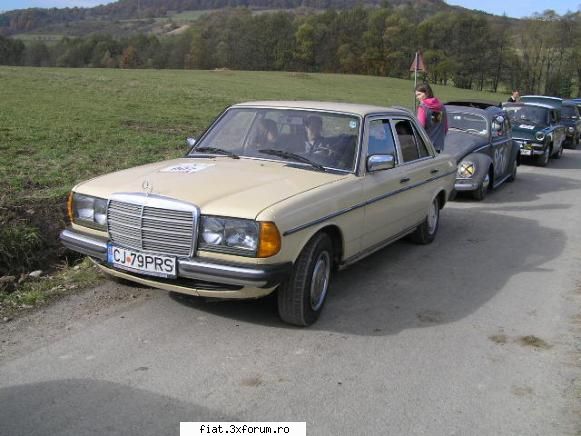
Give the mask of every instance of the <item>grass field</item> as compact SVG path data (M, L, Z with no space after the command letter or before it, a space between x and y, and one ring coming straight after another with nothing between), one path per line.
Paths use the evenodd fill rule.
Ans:
M259 99L306 99L357 102L384 105L401 105L410 107L413 103L412 81L365 76L263 72L140 70L29 68L0 67L0 187L0 205L40 198L62 198L75 183L99 174L147 162L180 156L185 152L184 138L189 135L197 136L226 105L241 101ZM443 99L472 97L504 99L503 95L480 93L448 87L435 87L435 92Z

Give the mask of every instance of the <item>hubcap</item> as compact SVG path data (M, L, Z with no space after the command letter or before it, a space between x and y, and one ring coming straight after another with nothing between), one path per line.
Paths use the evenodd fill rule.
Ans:
M430 207L427 219L428 229L429 235L433 234L437 226L438 220L438 208L436 200L434 200Z
M483 190L488 188L490 182L490 178L488 174L487 173L482 183Z
M323 250L319 255L316 261L311 280L310 299L311 308L316 312L322 306L328 289L331 267L331 260L329 252Z

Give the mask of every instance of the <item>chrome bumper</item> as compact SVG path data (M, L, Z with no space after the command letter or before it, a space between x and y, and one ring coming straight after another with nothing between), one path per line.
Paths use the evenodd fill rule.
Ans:
M268 265L259 265L237 264L214 261L210 262L198 260L194 258L177 258L177 274L179 278L196 280L218 284L264 288L271 288L279 284L287 278L292 269L292 263L288 263ZM108 241L103 238L82 234L71 229L65 229L60 233L60 238L63 245L72 250L89 256L103 263L107 262ZM138 276L155 281L155 277L144 275Z
M459 192L462 191L472 191L478 189L480 185L480 181L466 180L456 180L454 187L454 190Z

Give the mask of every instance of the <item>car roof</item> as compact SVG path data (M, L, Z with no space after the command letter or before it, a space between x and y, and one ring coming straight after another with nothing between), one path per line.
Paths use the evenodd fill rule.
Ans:
M466 106L460 105L451 105L445 104L447 112L459 112L472 114L484 116L488 119L495 115L503 113L503 109L495 105L494 106L490 106L484 109L477 107Z
M398 107L386 107L362 104L358 104L339 102L307 101L252 101L235 104L231 107L260 107L286 109L299 109L337 112L346 113L364 116L376 113L394 113L398 115L410 115L413 113L406 108Z
M550 105L536 102L518 102L514 103L503 103L503 108L506 107L520 107L527 106L538 107L546 109L556 109L555 106Z
M455 100L445 103L445 105L474 107L477 108L485 109L489 107L499 107L501 102L496 102L491 100L479 99L461 99L459 100Z
M523 95L525 96L521 96L521 100L524 98L536 98L553 100L557 101L561 101L564 99L557 97L552 96L536 95Z

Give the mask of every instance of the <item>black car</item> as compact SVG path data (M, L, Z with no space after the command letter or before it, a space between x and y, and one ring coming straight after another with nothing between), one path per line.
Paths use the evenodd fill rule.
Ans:
M446 136L444 152L453 155L456 159L458 165L455 186L456 192L470 192L475 200L482 200L490 189L496 188L505 181L512 181L516 178L517 168L520 161L518 145L513 142L511 134L511 125L506 113L493 102L487 103L480 101L476 104L463 101L459 104L446 104L447 117L449 130Z
M512 132L514 141L520 146L520 154L524 157L530 157L538 166L547 166L550 157L561 158L563 151L563 144L565 137L565 128L561 122L560 117L560 111L557 106L538 103L504 103L503 106L509 117L512 125Z
M562 105L561 120L562 124L565 126L566 132L565 130L566 135L564 145L567 148L575 149L579 142L581 135L581 117L580 113L581 109L581 100L577 101L573 100L564 100Z

